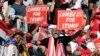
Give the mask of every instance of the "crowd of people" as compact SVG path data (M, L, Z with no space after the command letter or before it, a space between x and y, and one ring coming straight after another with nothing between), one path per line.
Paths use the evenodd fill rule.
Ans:
M0 0L1 1L0 4L0 56L100 56L100 49L95 46L94 41L100 37L100 0L4 0ZM68 30L67 32L64 30L58 30L57 27L57 11L60 10L77 10L79 9L83 10L84 14L84 18L85 22L84 21L83 26L80 30L74 31L76 30ZM47 23L43 26L39 25L42 23L38 22L34 22L34 24L27 24L26 21L26 7L28 6L32 6L34 5L47 5L49 8L47 15ZM61 47L60 52L59 50L59 46ZM61 46L57 44L59 44L60 42ZM54 47L55 47L55 49L51 49Z

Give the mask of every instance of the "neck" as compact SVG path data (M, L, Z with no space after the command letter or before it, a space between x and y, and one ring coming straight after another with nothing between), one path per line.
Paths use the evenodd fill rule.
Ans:
M21 5L21 1L15 1L15 4Z

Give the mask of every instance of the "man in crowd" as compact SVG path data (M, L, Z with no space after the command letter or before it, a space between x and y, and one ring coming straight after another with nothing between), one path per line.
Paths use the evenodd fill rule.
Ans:
M19 49L17 48L20 43L21 38L22 40L23 34L21 32L17 32L11 37L13 38L8 39L6 42L4 49L3 56L20 56Z

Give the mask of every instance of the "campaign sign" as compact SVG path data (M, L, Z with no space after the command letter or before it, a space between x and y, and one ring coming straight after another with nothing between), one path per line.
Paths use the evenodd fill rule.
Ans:
M58 10L57 22L57 26L58 30L78 30L82 28L83 24L83 11L81 10Z
M42 25L42 22L46 21L45 22L47 21L47 12L49 9L47 5L34 5L32 6L27 6L26 11L26 22L29 24L34 24L36 22L41 22Z

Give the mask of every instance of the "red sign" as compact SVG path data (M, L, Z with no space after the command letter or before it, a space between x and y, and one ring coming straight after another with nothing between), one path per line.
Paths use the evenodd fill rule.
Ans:
M26 19L28 20L26 20L28 24L33 24L35 22L41 22L42 25L42 22L45 22L43 21L47 22L47 13L48 9L49 9L47 5L35 5L33 6L28 6L26 9Z
M100 49L100 38L98 38L93 41L93 42L96 48Z
M83 22L83 11L81 10L58 10L58 15L57 28L60 30L78 30L78 29L82 28Z

